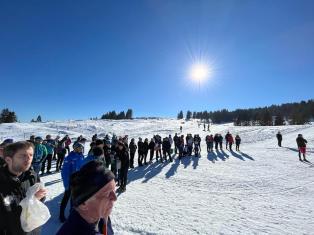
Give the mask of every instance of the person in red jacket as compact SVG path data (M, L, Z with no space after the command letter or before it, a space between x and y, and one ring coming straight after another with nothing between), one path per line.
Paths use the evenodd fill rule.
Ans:
M232 146L234 142L234 139L231 133L230 135L229 133L228 140L227 139L229 146L229 150L232 151Z

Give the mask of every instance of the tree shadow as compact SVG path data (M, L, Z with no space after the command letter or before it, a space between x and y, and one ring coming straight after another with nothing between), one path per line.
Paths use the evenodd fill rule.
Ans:
M230 150L230 152L232 155L233 156L243 161L245 161L245 159L243 157L232 150Z
M192 164L194 170L195 169L196 169L198 165L199 158L202 156L200 155L196 156L194 156L192 157L193 165Z
M213 152L209 152L207 155L207 159L213 163L215 163L215 161L219 160L217 159L217 155Z

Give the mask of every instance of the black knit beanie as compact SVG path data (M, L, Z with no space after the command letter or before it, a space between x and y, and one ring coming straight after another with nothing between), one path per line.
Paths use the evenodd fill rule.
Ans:
M115 178L114 174L108 169L104 168L102 161L93 160L84 165L80 170L72 174L70 182L72 201L74 207L77 207L91 197L98 191L108 183Z

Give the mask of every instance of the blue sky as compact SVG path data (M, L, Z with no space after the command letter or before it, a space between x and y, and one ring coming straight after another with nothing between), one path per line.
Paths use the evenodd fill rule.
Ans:
M165 0L155 1L39 1L7 1L0 1L0 79L1 83L0 108L8 108L15 111L20 121L28 121L40 114L44 120L98 117L103 113L112 110L120 111L133 108L135 116L154 116L175 117L180 110L204 111L208 110L245 108L305 100L313 98L314 76L314 1L291 1L285 0L267 1L243 0L231 1ZM194 62L199 60L206 61L213 71L212 76L200 86L188 79L189 69Z

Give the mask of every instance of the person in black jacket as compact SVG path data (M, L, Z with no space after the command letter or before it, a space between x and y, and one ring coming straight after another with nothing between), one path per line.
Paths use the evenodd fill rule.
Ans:
M152 162L154 154L155 144L154 139L152 138L149 144L150 158L150 164Z
M278 131L277 135L276 135L278 143L278 146L281 147L282 139L282 133L281 135L280 131Z
M138 146L138 164L139 166L143 166L144 152L144 144L141 137L140 139L139 137L139 140L137 144Z
M119 141L118 144L118 148L116 154L117 158L121 161L120 180L120 186L119 191L123 192L126 191L127 178L129 165L130 164L128 151L127 150L124 144L124 143Z
M173 138L174 146L175 150L174 148L175 156L178 152L178 149L180 141L180 138L177 134L176 132L174 137Z
M167 154L169 157L170 162L172 162L171 153L170 154L171 149L171 145L168 137L165 137L163 140L162 144L163 156L166 162L167 160ZM161 162L163 162L162 160Z
M144 159L144 164L147 165L147 158L149 147L148 139L146 137L143 144Z
M19 203L25 198L28 188L41 180L31 167L32 159L33 159L34 147L32 143L25 141L8 144L5 148L3 153L6 164L5 166L0 167L0 235L11 235L40 234L40 227L39 227L28 233L23 231L20 220L22 209ZM47 192L46 189L40 189L35 195L36 198L43 201Z
M299 152L299 160L302 161L301 156L302 153L303 155L303 160L307 162L308 161L305 157L306 152L306 148L307 140L303 138L302 134L298 134L298 138L297 136L296 140Z
M137 146L134 141L135 141L134 138L132 138L130 144L129 143L130 158L130 168L134 168L134 159L135 153L137 149Z

